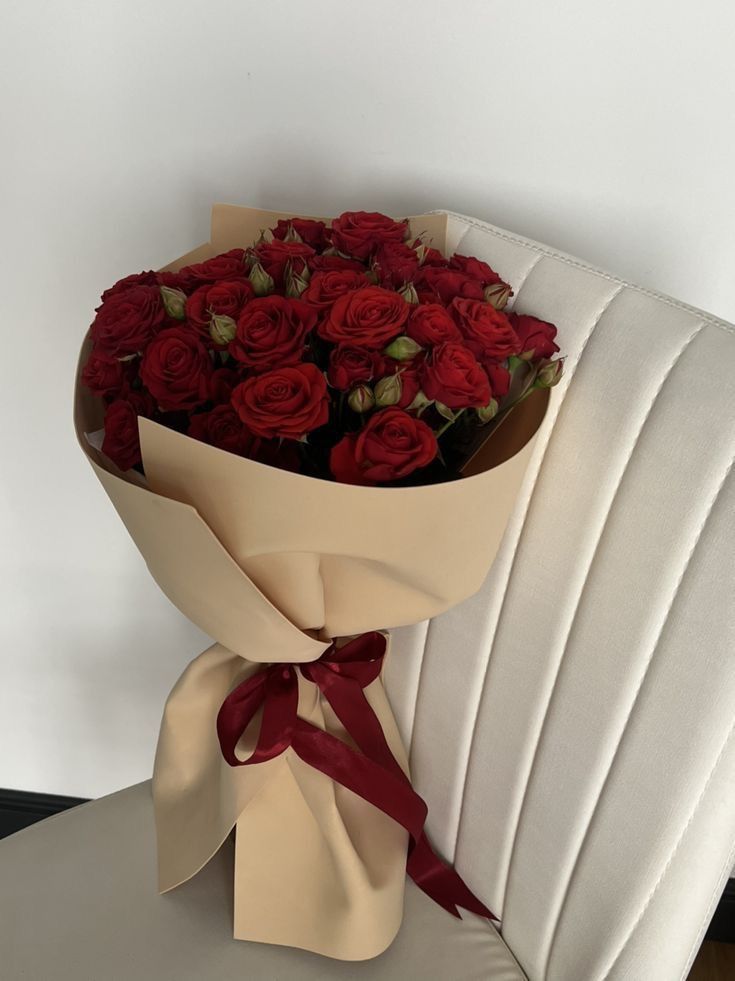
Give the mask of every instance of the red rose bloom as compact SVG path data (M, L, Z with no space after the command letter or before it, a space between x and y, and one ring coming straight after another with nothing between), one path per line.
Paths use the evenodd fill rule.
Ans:
M183 267L177 274L179 287L186 289L194 289L201 285L232 279L242 279L247 273L244 261L245 250L236 248L198 263Z
M188 431L189 436L216 447L240 455L248 455L254 443L254 437L245 427L235 409L230 405L219 405L210 411L196 414L190 420Z
M94 395L100 397L118 396L123 386L124 374L124 363L114 357L102 353L98 353L93 350L88 359L82 371L81 380Z
M389 374L393 375L399 374L401 386L400 398L396 404L397 408L408 409L418 394L421 388L421 370L422 359L418 358L412 362L389 362L390 369Z
M365 259L381 245L388 242L402 242L406 237L408 230L408 224L406 220L398 222L380 213L359 211L344 213L332 221L332 243L338 251L360 259Z
M409 305L400 294L375 286L369 286L348 293L337 299L328 316L318 327L318 333L323 339L336 343L343 343L375 349L382 348L401 332L410 312Z
M470 350L461 343L448 342L435 348L423 364L421 376L423 390L428 398L440 402L454 410L470 407L482 407L488 404L492 395L490 384L487 375Z
M538 319L532 316L510 313L509 320L519 338L521 353L529 354L533 359L550 358L560 350L555 341L557 329L553 324Z
M132 404L125 400L118 400L110 404L106 410L104 422L104 436L102 446L102 452L112 460L121 470L126 471L141 462L141 455L138 429L137 414Z
M414 307L409 318L405 332L420 345L429 347L449 341L461 341L461 334L458 327L443 305L436 303L426 303Z
M484 296L484 291L481 282L468 276L464 272L432 265L422 265L416 275L415 284L421 302L440 302L447 306L456 297L465 297L481 300Z
M212 365L208 352L195 332L185 327L173 327L160 332L147 348L140 365L140 377L162 411L174 411L194 408L208 400L209 381L212 371Z
M507 316L488 303L470 299L455 298L450 305L450 311L459 327L467 346L483 364L489 361L501 361L520 352L520 342Z
M329 385L341 391L347 391L357 383L370 381L382 368L384 360L379 352L365 348L356 347L344 344L336 346L330 353L328 376Z
M351 270L364 273L366 272L365 265L360 261L337 255L315 255L309 261L309 268L314 272L337 270Z
M419 262L417 254L413 249L403 242L394 242L390 241L381 245L376 254L373 267L381 284L399 288L414 277L419 267Z
M291 219L279 219L275 228L271 229L274 239L284 240L291 226L305 244L316 250L320 250L328 246L328 235L327 228L324 222L310 219L291 218Z
M123 358L141 352L164 322L166 315L158 286L136 285L111 295L98 307L95 319L91 327L91 336L98 353Z
M279 437L299 440L306 434L327 423L329 416L329 399L326 381L322 372L312 363L301 364L278 368L250 378L235 388L232 395L232 403L243 423L255 434L267 439Z
M317 312L304 301L273 295L252 299L244 308L237 323L236 335L229 347L229 351L236 360L253 369L261 371L298 362L303 355L309 334L316 324Z
M509 391L511 380L511 374L505 366L499 363L488 362L483 366L489 379L493 397L498 400L502 399Z
M309 246L303 243L274 240L270 243L262 242L251 251L266 273L272 277L278 290L283 288L286 268L289 263L293 272L297 274L302 273L308 261L314 254L314 250Z
M450 269L459 271L471 278L480 281L483 286L497 284L504 282L501 278L488 264L477 258L464 256L459 254L455 254L450 258L449 265Z
M228 280L214 284L206 284L196 289L186 301L185 312L187 323L194 327L202 336L208 345L214 342L210 334L210 323L213 315L224 316L237 320L246 302L255 296L252 286L248 280Z
M366 286L367 282L364 271L348 270L328 270L314 273L309 284L302 294L300 299L319 309L324 310L332 306L336 299L346 293Z
M100 299L104 301L117 294L123 292L132 287L141 285L146 286L153 286L158 285L159 281L157 272L152 271L145 271L138 273L129 275L117 281L114 285L103 292Z
M330 468L335 478L341 482L355 484L368 484L385 483L398 480L431 463L437 457L438 447L433 431L427 424L396 407L390 407L374 413L360 433L346 436L332 449L330 456Z

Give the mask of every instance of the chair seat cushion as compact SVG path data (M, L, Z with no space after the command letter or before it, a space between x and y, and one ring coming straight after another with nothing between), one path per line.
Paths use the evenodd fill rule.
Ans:
M485 921L466 913L461 921L449 915L408 881L403 927L387 952L368 962L341 962L289 948L232 940L232 843L229 839L205 869L184 885L161 897L156 892L156 855L150 783L146 782L47 820L0 842L0 954L3 980L42 979L49 981L246 981L332 981L421 978L425 981L517 981L525 977L498 933Z

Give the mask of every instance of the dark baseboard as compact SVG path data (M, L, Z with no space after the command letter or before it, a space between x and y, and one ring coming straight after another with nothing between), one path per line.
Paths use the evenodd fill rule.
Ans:
M81 798L5 789L0 788L0 838L10 835L38 821L86 802L85 798Z
M86 802L85 798L80 798L4 789L0 788L0 838L6 837L38 821ZM706 935L706 939L726 943L735 943L735 878L730 878L712 919Z

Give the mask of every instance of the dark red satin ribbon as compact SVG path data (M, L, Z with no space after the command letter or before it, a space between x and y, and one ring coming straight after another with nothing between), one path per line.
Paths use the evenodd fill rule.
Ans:
M291 746L301 759L384 812L404 827L410 836L407 872L414 882L442 907L458 917L458 906L494 921L496 916L470 891L457 872L435 854L423 830L428 809L389 750L381 725L362 690L380 675L386 644L385 635L370 631L338 648L334 644L316 661L300 664L271 664L239 685L224 700L217 718L217 731L224 759L232 766L251 765L275 758ZM358 750L298 716L298 670L322 692ZM235 755L235 747L261 706L263 710L256 747L250 757L242 761Z

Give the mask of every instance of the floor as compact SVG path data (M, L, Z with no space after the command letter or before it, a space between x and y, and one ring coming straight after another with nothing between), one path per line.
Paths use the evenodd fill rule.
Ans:
M735 945L708 941L702 946L689 975L688 981L733 981L735 977Z

